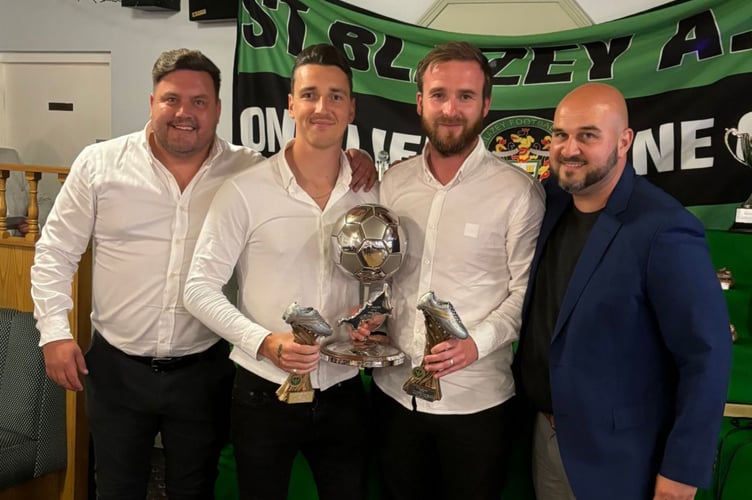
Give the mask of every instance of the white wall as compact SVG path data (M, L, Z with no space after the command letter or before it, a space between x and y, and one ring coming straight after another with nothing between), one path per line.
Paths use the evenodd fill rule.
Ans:
M117 136L142 128L148 119L148 97L151 90L150 68L162 50L183 47L199 49L214 61L222 70L223 82L220 94L224 107L218 131L224 137L231 139L232 81L235 35L235 22L197 23L188 20L188 0L181 0L181 11L176 13L145 11L123 7L119 3L111 2L96 3L92 0L0 0L0 51L56 51L111 52L112 107L112 135Z

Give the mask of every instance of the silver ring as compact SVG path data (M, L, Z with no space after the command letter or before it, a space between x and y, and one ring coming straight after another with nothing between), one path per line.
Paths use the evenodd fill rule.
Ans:
M453 366L454 364L454 359L452 358L450 358L450 366Z

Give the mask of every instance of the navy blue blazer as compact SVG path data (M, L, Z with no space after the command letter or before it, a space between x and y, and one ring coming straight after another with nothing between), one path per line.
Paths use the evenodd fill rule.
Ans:
M637 175L628 163L601 215L593 226L564 296L550 346L550 380L557 435L564 467L577 500L608 498L630 500L652 498L656 473L681 482L704 487L709 485L730 372L731 344L727 306L709 255L702 224L673 198ZM530 281L523 308L523 319L529 314L530 297L542 251L554 227L573 199L552 180L544 183L547 192L546 211L532 265ZM525 348L523 331L520 348Z

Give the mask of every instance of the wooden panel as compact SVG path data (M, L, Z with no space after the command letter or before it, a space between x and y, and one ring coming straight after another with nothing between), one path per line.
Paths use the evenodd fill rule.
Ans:
M726 403L724 410L724 417L737 417L752 418L752 405L746 404Z
M89 431L85 415L83 394L67 391L66 396L66 426L67 466L65 470L43 476L0 492L0 500L56 500L86 500L88 496ZM0 231L0 306L28 312L33 311L30 289L30 269L33 264L35 243L39 236L38 228L23 237L10 236L8 231ZM71 287L74 306L69 315L71 331L74 337L83 350L87 349L91 339L91 325L90 321L91 301L92 253L89 247L79 262L79 271L74 277ZM36 187L31 185L43 173L56 173L60 182L64 182L69 169L62 167L55 167L1 164L0 173L16 170L25 172L25 179L30 183L30 196L35 197ZM36 219L35 205L37 200L30 200L28 213Z
M45 475L7 489L0 491L0 500L32 500L53 499L60 498L60 493L64 471L54 473L50 473Z
M13 243L6 240L0 243L0 278L0 303L3 307L15 309L26 312L34 311L30 291L30 278L29 273L34 257L34 248Z

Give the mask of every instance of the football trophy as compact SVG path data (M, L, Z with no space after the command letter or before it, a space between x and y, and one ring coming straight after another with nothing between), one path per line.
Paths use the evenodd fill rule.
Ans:
M403 261L407 242L399 223L399 218L385 207L377 204L361 204L347 211L334 228L331 239L333 260L340 269L358 280L360 284L360 308L353 315L341 319L337 324L349 323L355 330L361 322L380 317L385 318L390 313L389 286L386 280L398 270ZM350 340L331 343L321 348L321 359L334 363L362 367L381 367L401 364L405 358L405 353L388 343L388 338L383 335L371 335L367 340L360 342ZM377 286L379 290L371 296L371 289Z
M736 160L746 166L752 167L752 135L749 133L741 132L734 128L730 128L725 130L724 141L727 149ZM730 230L740 232L752 232L752 195L750 195L746 201L736 210L735 221ZM738 148L741 152L741 157L733 150L729 144L729 135L733 135L737 138Z
M466 329L451 303L437 299L433 291L429 291L419 299L417 307L424 315L426 330L426 340L424 356L430 354L433 347L442 342L452 337L463 339L469 337ZM410 377L403 386L403 390L413 396L431 402L442 399L440 380L433 377L435 372L425 369L425 360L420 366L413 368Z
M294 302L284 311L283 320L292 326L294 342L305 345L314 345L318 337L330 336L333 332L331 326L321 317L319 312L314 307L303 307ZM293 372L277 390L276 395L280 401L288 403L311 403L314 398L314 391L310 379L310 374L298 374ZM281 357L281 343L276 356Z

